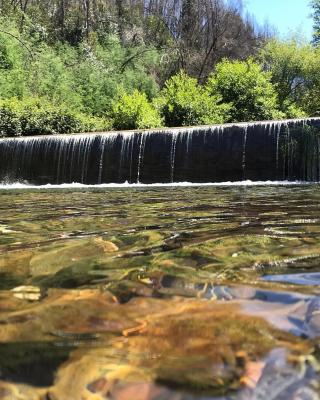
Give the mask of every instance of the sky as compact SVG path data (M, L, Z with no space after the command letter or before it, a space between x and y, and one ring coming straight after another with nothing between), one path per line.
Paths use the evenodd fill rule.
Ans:
M312 18L310 18L311 10L310 5L310 0L245 0L244 3L248 12L254 15L257 22L262 26L266 20L271 25L275 27L277 31L282 37L286 37L290 32L292 33L299 32L304 34L308 40L312 38Z

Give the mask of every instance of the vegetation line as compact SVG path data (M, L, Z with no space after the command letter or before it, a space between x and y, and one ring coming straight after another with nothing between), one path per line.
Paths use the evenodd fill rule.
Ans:
M55 0L13 2L9 0L2 0L0 7L0 137L68 133L92 131L128 130L217 124L280 119L302 118L320 115L320 17L320 0L312 1L311 6L314 17L314 34L312 43L295 36L285 40L279 39L272 29L259 27L252 18L245 17L240 0L231 5L224 1L200 0L196 2L188 0L133 0L91 0L62 2ZM25 63L25 48L30 56L30 62Z

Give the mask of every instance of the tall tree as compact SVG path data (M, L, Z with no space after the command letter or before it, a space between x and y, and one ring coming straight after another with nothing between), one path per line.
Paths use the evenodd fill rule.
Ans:
M125 39L124 37L125 33L125 26L124 28L125 20L125 16L124 1L122 0L115 0L115 3L117 16L118 32L121 42L124 43Z
M312 12L313 20L313 35L312 44L317 47L320 45L320 0L312 0L311 3L311 5L313 13Z
M160 85L172 75L183 69L201 82L205 81L217 63L224 58L245 59L255 53L261 42L261 37L257 33L253 23L245 19L243 15L241 0L103 0L0 0L0 13L6 15L16 14L16 17L21 18L21 31L28 20L44 32L48 42L63 41L75 46L90 37L89 33L97 33L91 37L96 37L103 42L110 33L117 35L121 43L129 52L128 59L136 61L138 57L153 48L160 50L162 56L157 75ZM320 0L313 0L318 4ZM126 61L125 66L130 65Z

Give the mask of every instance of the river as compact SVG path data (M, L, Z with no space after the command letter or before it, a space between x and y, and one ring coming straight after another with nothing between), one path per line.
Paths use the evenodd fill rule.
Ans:
M320 273L320 193L318 184L255 184L245 182L240 184L200 185L112 185L89 187L78 185L27 187L20 184L0 187L0 399L48 399L52 400L89 399L141 400L278 399L319 399Z

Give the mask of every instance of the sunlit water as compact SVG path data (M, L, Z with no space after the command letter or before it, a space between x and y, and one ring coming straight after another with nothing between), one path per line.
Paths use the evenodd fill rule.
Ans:
M246 184L141 186L87 187L83 186L28 188L20 184L2 187L0 193L0 399L48 399L52 400L89 399L144 400L247 399L308 400L319 398L320 276L320 188L317 184Z

